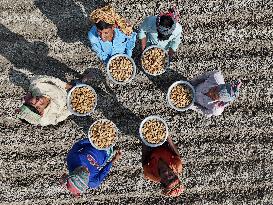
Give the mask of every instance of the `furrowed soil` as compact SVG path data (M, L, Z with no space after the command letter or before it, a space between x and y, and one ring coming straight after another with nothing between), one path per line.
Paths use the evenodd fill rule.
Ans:
M205 205L273 204L273 154L272 147L273 137L272 118L273 90L272 85L273 67L272 63L273 33L273 2L269 0L223 0L177 1L183 29L183 40L177 52L177 56L168 71L159 77L148 77L140 67L139 60L141 54L139 41L136 46L133 55L138 67L136 77L130 84L121 86L113 85L100 67L98 58L91 50L87 37L87 33L91 25L88 19L88 14L102 3L97 0L0 0L0 7L0 135L0 204L127 204L170 204ZM28 125L16 120L15 111L21 104L21 98L27 91L30 79L37 75L47 75L57 77L65 81L77 78L88 72L92 72L92 80L88 83L96 89L99 98L97 110L90 117L80 117L72 116L55 126L39 127ZM120 130L117 146L125 152L119 163L113 167L108 177L97 190L90 190L79 199L74 198L59 186L59 177L67 171L65 161L67 152L76 141L86 137L86 130L96 119L106 118L112 120ZM183 159L184 167L181 179L187 189L179 198L170 198L162 196L158 185L144 179L141 163L141 143L138 137L138 128L141 120L150 115L159 115L167 121L171 135L178 148ZM169 107L166 102L167 87L173 82L182 79L190 79L205 72L216 69L222 70L226 81L240 78L243 83L239 97L231 106L227 107L221 116L207 118L192 111L177 112ZM166 9L168 4L155 0L151 1L115 0L113 4L118 12L130 20L136 29L146 16L159 14L159 10Z

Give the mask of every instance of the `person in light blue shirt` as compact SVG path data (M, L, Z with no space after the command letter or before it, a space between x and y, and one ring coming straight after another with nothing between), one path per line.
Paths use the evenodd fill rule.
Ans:
M90 40L92 50L96 52L97 56L106 64L111 57L116 54L126 54L131 57L132 55L132 51L135 46L136 37L136 33L132 32L129 36L125 34L118 28L114 25L107 23L103 21L98 21L94 26L93 25L88 33L89 42Z
M174 10L170 9L168 13L157 15L159 16L152 16L146 17L140 27L139 31L138 36L141 41L142 49L143 50L147 47L153 45L157 45L163 48L168 51L170 57L172 57L177 49L180 43L181 43L182 31L182 26L178 23L176 19Z

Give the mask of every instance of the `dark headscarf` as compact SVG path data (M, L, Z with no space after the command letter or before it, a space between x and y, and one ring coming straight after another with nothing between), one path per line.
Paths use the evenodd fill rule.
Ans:
M168 10L169 11L165 13L161 12L157 17L156 26L157 24L157 29L159 33L165 36L170 36L175 29L176 27L176 22L178 21L178 17L177 13L174 8L172 8ZM169 28L163 27L165 26L160 25L161 17L163 16L167 16L171 17L171 18L173 22L172 26Z

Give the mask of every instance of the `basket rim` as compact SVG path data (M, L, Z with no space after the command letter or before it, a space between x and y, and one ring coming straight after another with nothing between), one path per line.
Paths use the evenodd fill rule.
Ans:
M107 75L111 81L117 84L123 85L129 83L135 78L136 72L136 65L134 61L131 57L126 54L118 54L114 55L109 59L107 63L106 68ZM117 57L125 57L127 58L132 62L133 66L133 73L129 79L125 81L121 82L114 79L111 74L110 69L110 64L111 60L112 60Z
M80 84L79 84L70 89L67 95L67 107L70 112L74 115L79 116L87 116L94 112L95 109L97 105L97 94L95 90L89 85L82 83ZM93 109L89 112L82 114L76 112L72 109L71 102L71 98L70 100L73 91L77 88L79 88L80 87L88 87L95 95L95 101Z
M168 89L167 96L167 101L168 105L169 105L174 109L178 111L185 111L189 109L194 105L195 99L195 89L188 81L180 80L181 81L177 81L172 84ZM187 107L181 108L177 108L172 102L170 98L171 90L176 86L181 84L188 86L191 89L192 93L192 102Z
M164 119L157 115L151 115L147 117L143 120L142 121L139 127L139 133L140 137L144 144L150 147L157 147L161 145L166 141L169 134L169 129L167 123ZM166 135L164 139L165 140L161 140L163 141L157 144L153 144L146 141L143 135L141 130L142 130L144 124L149 120L151 120L152 119L156 119L164 123L164 124L166 128Z

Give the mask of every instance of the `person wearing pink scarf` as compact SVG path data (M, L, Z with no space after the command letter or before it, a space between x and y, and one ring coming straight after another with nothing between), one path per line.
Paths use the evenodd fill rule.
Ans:
M191 83L195 88L195 101L194 105L192 109L208 117L221 115L224 110L224 108L231 104L239 95L239 89L241 85L241 81L239 80L233 81L229 83L225 83L224 78L220 71L216 70L211 72L206 73L198 77L191 81Z

